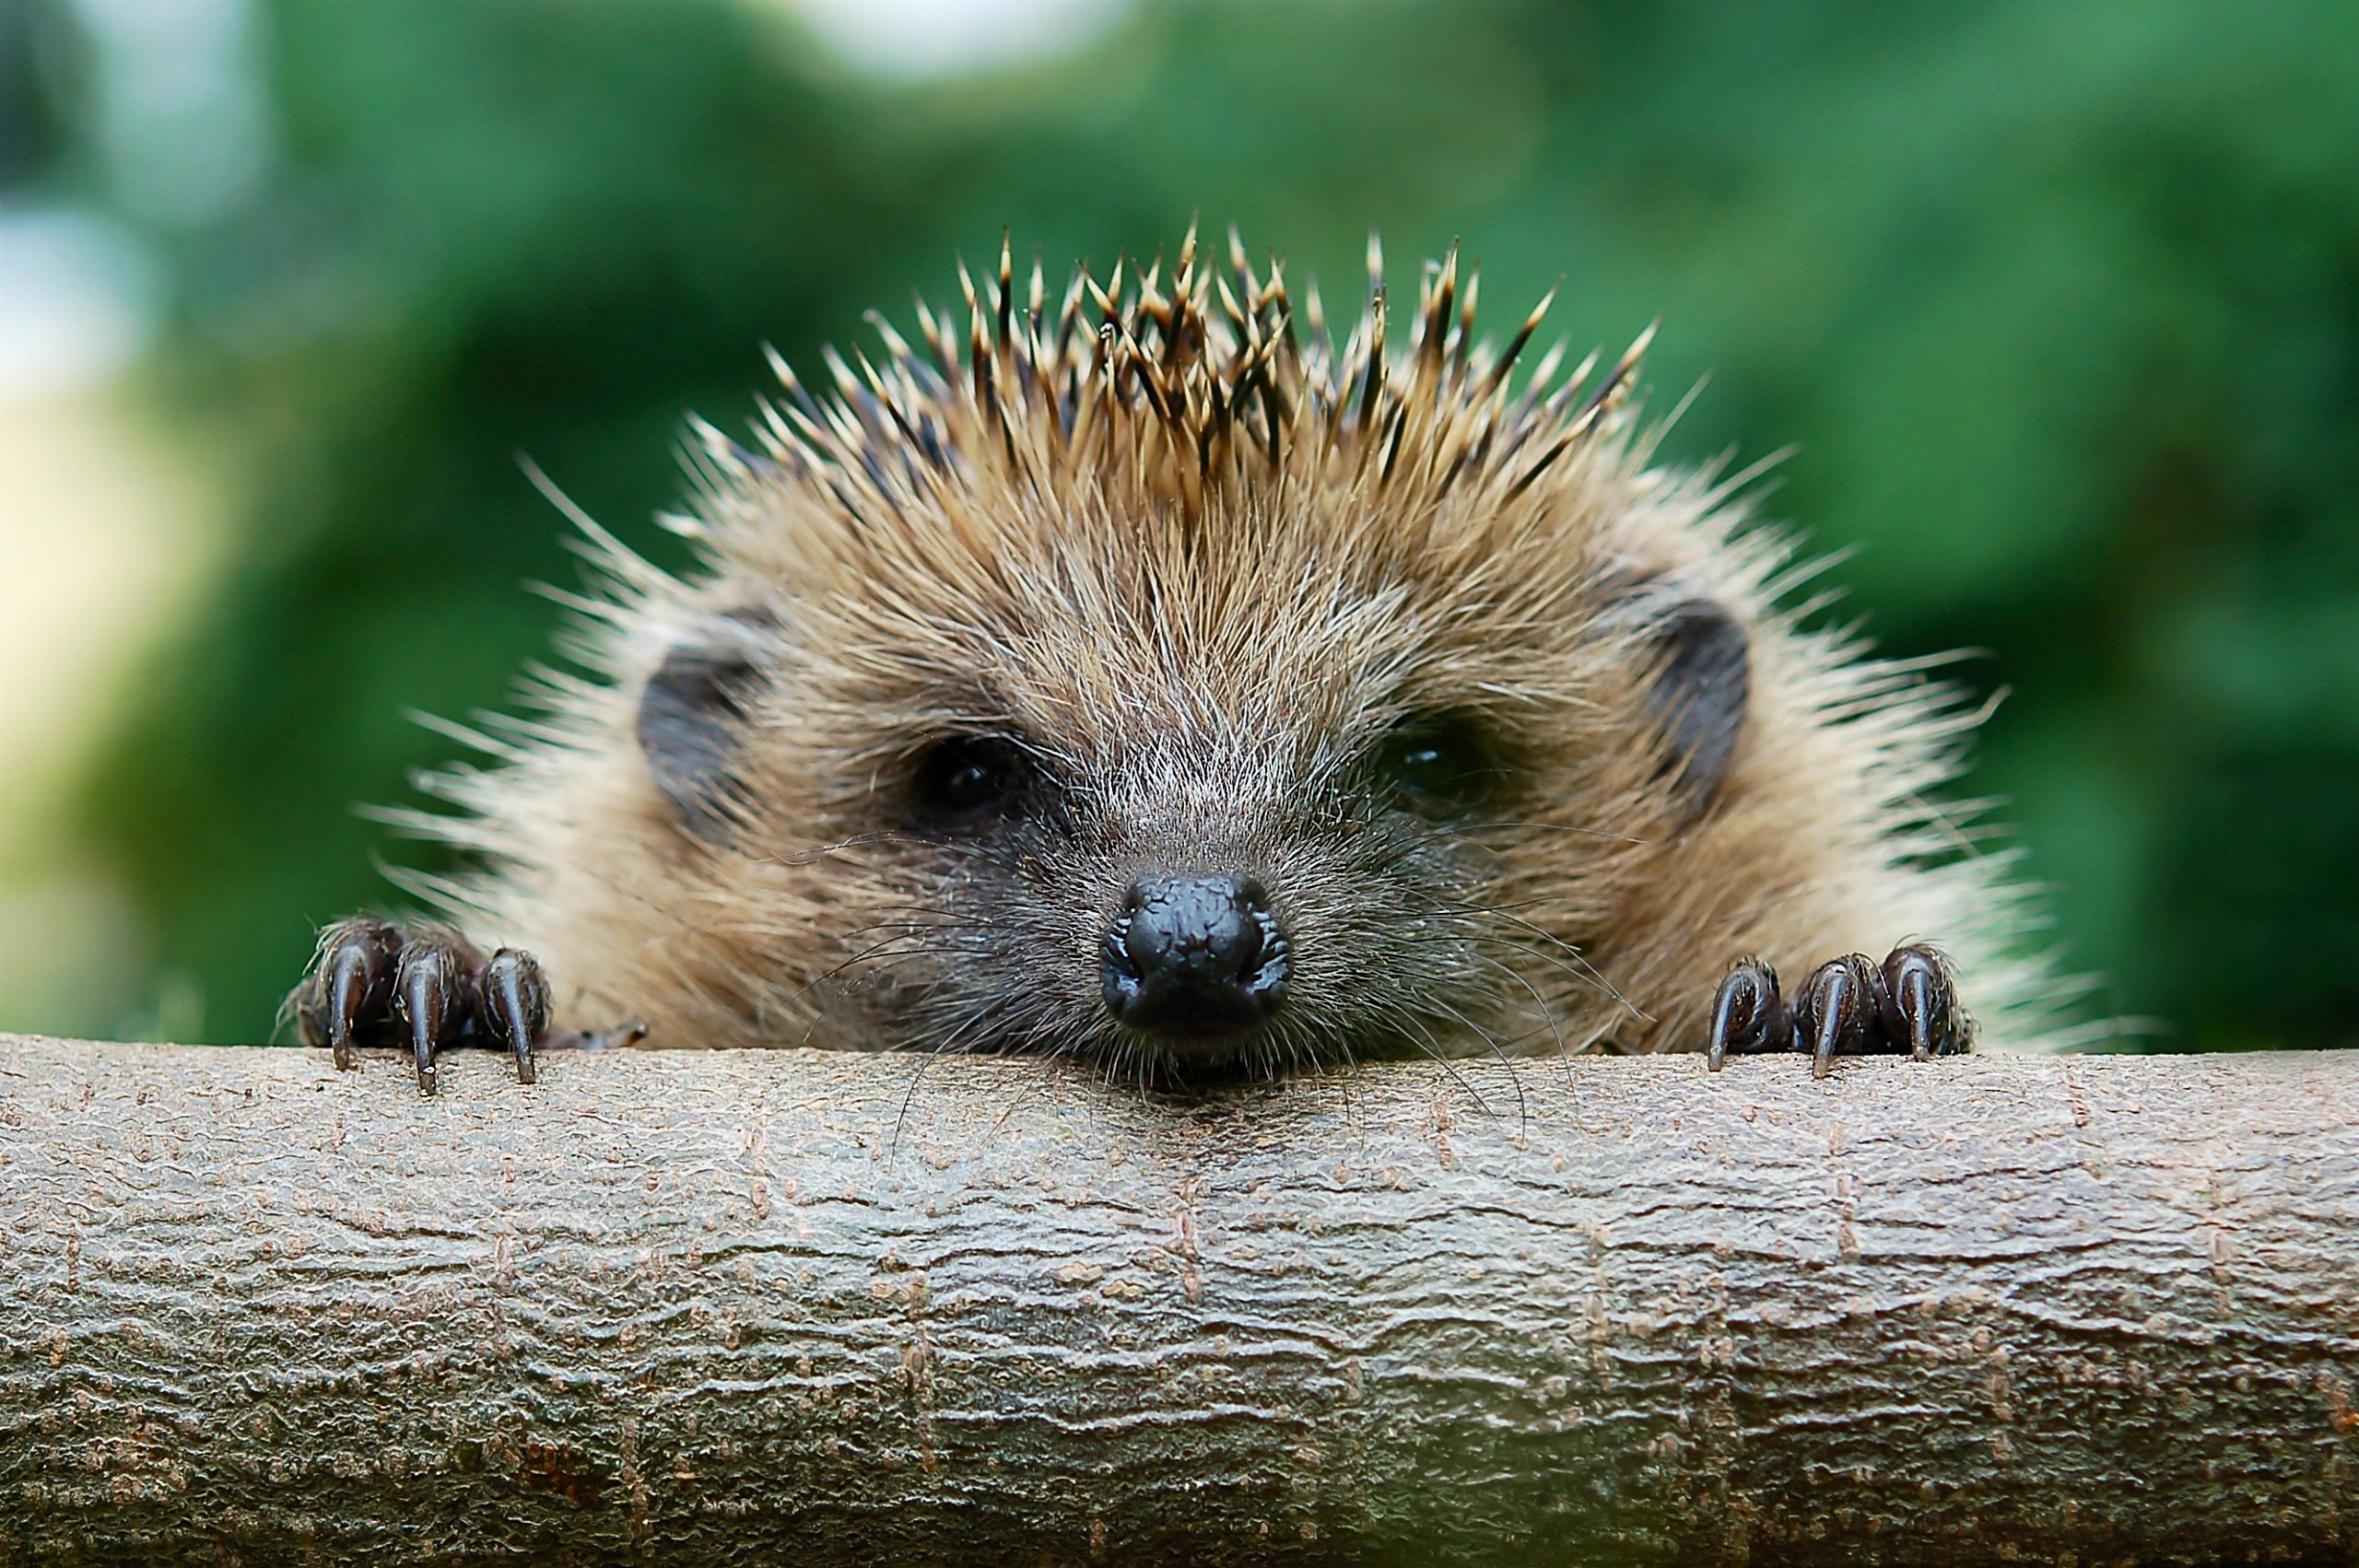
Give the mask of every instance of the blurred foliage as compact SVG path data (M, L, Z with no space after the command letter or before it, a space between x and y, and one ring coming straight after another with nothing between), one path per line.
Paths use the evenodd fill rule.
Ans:
M39 68L38 53L44 45L45 18L27 6L0 7L0 189L18 180L29 178L54 156L53 139L57 129L57 114L47 99L48 74Z
M2163 1044L2341 1043L2359 1000L2359 9L2339 4L2093 3L1499 4L1215 0L1140 9L1077 57L958 82L884 86L835 68L782 13L712 0L276 0L262 19L278 155L236 211L157 237L178 291L156 403L191 440L237 453L253 482L218 597L146 684L88 798L88 822L154 922L160 970L199 978L214 1038L260 1038L320 919L384 897L353 802L405 800L404 771L449 759L451 744L401 717L499 704L555 615L521 580L572 581L557 519L519 476L520 450L626 537L661 554L649 517L680 490L667 455L689 408L733 425L749 414L765 339L800 361L860 331L863 309L946 294L952 253L992 250L1004 224L1050 260L1168 249L1198 210L1350 291L1365 233L1380 228L1398 269L1464 234L1498 324L1565 273L1555 323L1583 346L1666 319L1650 379L1659 408L1713 372L1671 443L1684 456L1798 445L1772 505L1825 547L1860 547L1834 576L1885 648L1989 649L1964 678L2013 694L1989 727L1974 787L2010 797L2033 877L2051 882L2068 964L2108 976L2097 1007L2167 1020Z

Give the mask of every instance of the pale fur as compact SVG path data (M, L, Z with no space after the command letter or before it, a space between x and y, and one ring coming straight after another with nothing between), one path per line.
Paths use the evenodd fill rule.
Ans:
M1802 626L1790 541L1751 519L1737 485L1661 465L1627 397L1637 357L1558 377L1553 356L1523 384L1473 331L1473 289L1451 259L1426 268L1417 315L1391 347L1380 286L1343 348L1233 241L1226 272L1198 264L1192 237L1174 275L1076 280L1052 313L1035 271L1027 302L1003 259L996 286L968 289L968 331L928 310L913 350L887 327L879 357L836 369L834 391L766 405L755 451L699 427L698 571L681 579L652 570L589 524L602 583L573 650L593 678L543 675L540 717L484 738L496 765L440 782L464 813L429 826L483 858L484 872L422 890L479 945L526 947L546 964L563 1024L649 1019L656 1045L1118 1050L1096 993L1097 942L1132 863L1203 843L1264 859L1299 930L1294 996L1268 1049L1273 1062L1405 1047L1449 1052L1698 1048L1711 993L1734 956L1757 952L1794 985L1823 959L1927 939L1950 954L1985 1044L2034 1044L2056 988L2021 952L2026 900L1938 801L1975 719L1917 666L1872 661L1848 635ZM1013 726L1032 737L1113 828L1103 887L1070 867L1019 920L1039 968L999 1009L962 990L956 856L904 834L884 807L919 747L945 731ZM1460 895L1425 910L1356 902L1350 877L1292 813L1395 715L1437 707L1478 712L1513 736L1525 781L1508 822L1440 832ZM1643 696L1651 671L1607 585L1653 581L1719 602L1749 629L1752 701L1727 782L1693 822L1671 800ZM730 841L716 847L683 831L651 780L632 730L642 684L675 645L752 611L769 682L743 747ZM964 1011L879 1012L875 977L914 965ZM1395 1019L1386 1041L1336 1036L1374 1017ZM1411 953L1395 999L1379 994L1396 951ZM1392 945L1408 926L1438 955Z

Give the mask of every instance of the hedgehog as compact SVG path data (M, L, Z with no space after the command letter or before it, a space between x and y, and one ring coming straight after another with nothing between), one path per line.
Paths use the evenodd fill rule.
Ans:
M1279 257L1207 259L1191 227L1174 264L1077 265L1055 306L1038 261L1024 286L1003 240L995 278L957 268L965 320L918 298L913 340L874 311L875 351L826 352L829 385L815 391L781 359L746 440L691 420L688 571L655 568L538 480L581 531L593 582L569 602L572 669L534 672L526 714L447 728L487 759L425 780L445 807L406 815L472 870L405 881L428 917L335 923L288 1001L303 1037L348 1067L358 1046L407 1050L428 1094L445 1047L502 1048L530 1082L538 1051L639 1043L1065 1056L1148 1085L1322 1070L1380 1058L1794 1050L1823 1075L1837 1056L2034 1045L2058 990L2022 941L2032 911L1964 803L1943 801L1980 714L1925 661L1874 658L1854 628L1827 628L1793 537L1754 516L1759 469L1669 465L1633 391L1652 329L1615 359L1524 358L1556 288L1499 345L1475 336L1479 273L1450 252L1422 267L1415 311L1400 330L1373 239L1365 304L1338 348L1313 281L1296 302Z

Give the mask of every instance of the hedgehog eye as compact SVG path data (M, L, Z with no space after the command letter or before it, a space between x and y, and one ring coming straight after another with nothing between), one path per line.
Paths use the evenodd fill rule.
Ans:
M1014 741L997 736L954 736L936 743L920 760L915 781L915 800L926 816L946 823L967 822L1007 813L1028 792L1036 771L1027 752Z
M1481 807L1499 790L1505 774L1498 758L1473 722L1457 716L1410 720L1388 735L1372 759L1377 786L1405 808L1438 820L1465 815Z

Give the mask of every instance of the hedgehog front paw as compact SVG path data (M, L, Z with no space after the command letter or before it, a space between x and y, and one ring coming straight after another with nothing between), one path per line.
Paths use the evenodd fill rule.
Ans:
M522 950L500 948L487 957L455 933L439 927L405 928L370 917L357 917L330 927L321 937L312 966L288 1000L305 1043L330 1047L338 1070L357 1067L354 1047L407 1045L413 1053L419 1090L429 1096L438 1089L436 1053L448 1047L476 1046L512 1052L520 1083L535 1082L535 1048L594 1049L637 1042L648 1030L637 1023L601 1032L550 1031L548 985L539 962Z
M1927 944L1908 943L1895 948L1881 966L1859 953L1827 962L1813 972L1790 1007L1781 996L1775 968L1759 957L1742 957L1732 964L1714 998L1708 1050L1709 1070L1719 1071L1728 1055L1800 1050L1812 1054L1813 1077L1826 1077L1837 1055L1907 1054L1919 1060L1971 1050L1974 1024L1958 1001L1954 973L1945 954Z

